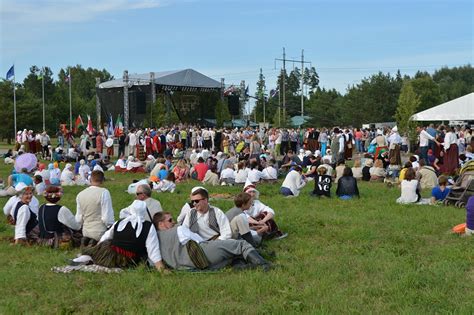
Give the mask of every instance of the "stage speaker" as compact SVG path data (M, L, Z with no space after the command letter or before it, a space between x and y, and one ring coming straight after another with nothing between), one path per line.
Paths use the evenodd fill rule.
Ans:
M228 95L228 108L231 115L235 116L240 115L240 107L239 96L234 95L230 95L229 97Z
M136 114L146 114L146 94L143 92L136 92Z

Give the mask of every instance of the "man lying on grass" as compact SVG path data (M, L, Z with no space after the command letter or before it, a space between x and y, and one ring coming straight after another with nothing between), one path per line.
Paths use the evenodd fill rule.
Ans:
M262 257L253 246L243 239L237 240L231 239L206 241L198 234L193 232L186 226L176 226L170 213L168 212L160 212L154 215L153 222L158 231L158 235L162 259L170 268L189 270L189 269L214 270L222 268L232 264L237 269L260 267L266 272L271 268L271 264Z

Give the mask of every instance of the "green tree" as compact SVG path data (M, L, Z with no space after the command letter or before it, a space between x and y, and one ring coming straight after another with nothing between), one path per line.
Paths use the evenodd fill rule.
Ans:
M421 102L419 98L413 89L411 81L405 81L402 87L400 95L398 101L398 105L397 110L395 115L399 132L402 134L406 134L408 138L412 141L416 139L416 123L411 118L413 114L415 114Z
M437 83L433 81L433 80L429 74L423 76L420 75L411 81L412 86L414 91L417 95L419 97L420 105L417 110L421 111L441 104L441 97L439 87Z
M256 100L254 110L255 117L257 122L263 121L264 114L264 107L266 107L265 93L266 85L265 78L262 72L262 70L260 67L260 72L258 81L257 82L257 87L255 96ZM268 110L269 109L265 108L265 117L268 117Z
M3 139L13 139L16 132L14 133L13 99L13 81L2 80L0 83L0 137Z
M305 68L304 75L304 84L308 86L309 88L309 94L315 93L314 92L319 85L319 76L316 71L317 70L313 67L309 68Z
M231 116L228 108L228 104L222 100L218 100L215 107L215 111L216 123L217 127L223 127L225 122L230 122L231 120Z
M166 109L163 102L162 97L157 97L156 102L153 104L147 107L147 112L146 116L151 118L151 120L147 119L145 121L145 126L152 127L162 127L166 125L167 125L167 120Z

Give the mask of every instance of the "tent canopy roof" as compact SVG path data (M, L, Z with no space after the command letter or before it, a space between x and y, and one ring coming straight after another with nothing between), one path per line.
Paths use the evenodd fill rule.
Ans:
M455 99L434 107L415 114L411 118L412 120L419 121L430 121L465 120L474 120L474 92Z
M154 80L156 85L169 86L174 86L194 88L217 89L221 88L221 83L196 71L192 69L183 69L185 70L180 70L160 72L154 72ZM150 85L150 73L143 74L129 74L129 87L136 85ZM125 84L122 78L101 83L99 86L100 89L117 88L124 87Z

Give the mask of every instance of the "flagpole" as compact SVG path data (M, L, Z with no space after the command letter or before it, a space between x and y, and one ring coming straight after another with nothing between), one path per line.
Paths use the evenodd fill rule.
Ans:
M13 76L13 91L14 109L14 139L16 139L17 127L16 107L16 96L15 79L15 73ZM13 66L14 68L14 65Z
M44 68L43 66L42 75L42 97L43 113L43 131L45 131L45 104L44 87Z
M71 73L71 69L69 69L68 77L69 89L69 98L70 116L70 127L72 131L72 102L71 85L72 78Z

